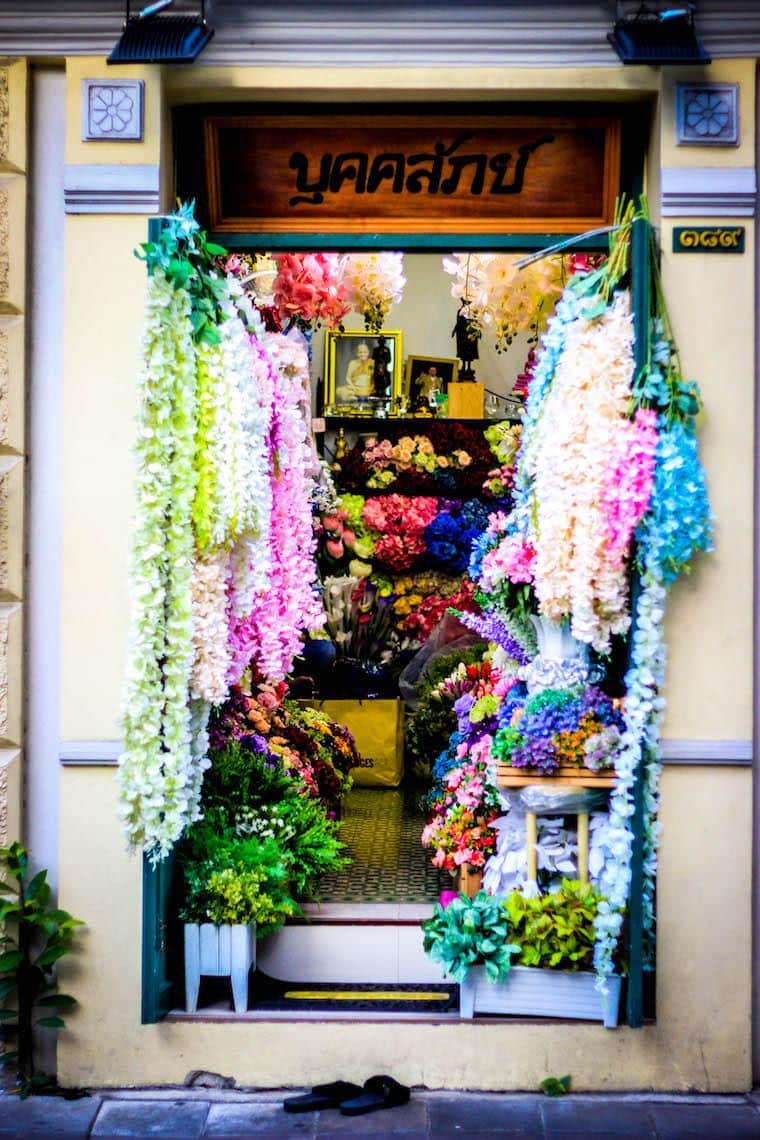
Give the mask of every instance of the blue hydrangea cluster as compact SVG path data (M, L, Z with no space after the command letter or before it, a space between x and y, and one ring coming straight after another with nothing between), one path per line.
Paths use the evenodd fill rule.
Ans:
M712 519L708 499L704 472L700 462L693 421L675 420L670 426L661 415L656 455L655 482L649 510L637 529L636 538L640 548L640 569L658 567L665 585L669 585L687 568L695 552L712 550Z
M489 511L478 499L472 499L460 504L454 501L446 509L441 511L424 532L430 560L439 567L455 574L462 574L467 568L472 544L480 537L487 527Z

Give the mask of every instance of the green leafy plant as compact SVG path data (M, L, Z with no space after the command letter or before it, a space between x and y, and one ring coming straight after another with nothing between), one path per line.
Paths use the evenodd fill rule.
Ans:
M54 973L56 964L70 949L76 928L84 925L66 911L50 906L51 890L45 869L28 879L28 852L20 843L15 842L8 847L0 849L0 858L6 875L12 882L0 881L0 922L2 926L0 937L0 999L5 1004L0 1011L3 1041L15 1042L16 1048L0 1054L0 1065L15 1065L17 1076L17 1090L22 1098L55 1085L53 1079L35 1067L35 1028L61 1029L66 1025L59 1012L76 1004L75 997L58 991ZM6 1004L15 1000L16 1009Z
M207 828L196 826L187 834L201 838L211 836L214 843L220 834L276 840L287 867L290 888L296 897L304 897L315 891L322 875L342 869L347 863L344 846L338 838L339 824L328 818L322 801L306 795L299 781L286 774L278 764L236 742L230 742L226 748L212 754L212 763L205 776L202 795L202 806Z
M439 962L455 981L462 982L472 966L484 966L487 979L492 982L503 980L510 969L512 957L519 952L520 947L508 941L509 925L505 909L500 901L480 891L472 900L461 894L445 908L437 903L432 918L422 923L424 949L434 961Z
M278 806L279 814L290 834L283 844L284 852L289 871L290 886L297 898L308 896L318 890L319 879L326 874L343 869L350 861L345 854L345 846L338 838L339 825L326 817L322 802L302 794L286 796Z
M574 970L590 967L593 961L595 937L594 921L601 897L590 884L583 884L576 880L563 879L560 890L556 893L527 898L519 891L512 891L502 903L509 923L510 935L520 950L518 965Z
M563 1096L570 1090L571 1082L571 1075L566 1075L558 1078L550 1075L540 1082L539 1088L546 1096L553 1097L558 1097Z
M190 827L179 852L185 883L184 901L179 918L190 923L241 924L256 923L256 936L261 938L279 929L287 918L300 912L288 889L288 864L280 847L274 839L260 840L254 837L241 838L229 833L219 833L205 821Z
M300 790L298 782L288 775L279 764L273 762L264 755L234 741L230 741L224 749L210 753L211 765L204 776L202 795L202 806L205 819L216 819L221 827L233 827L237 814L247 809L278 803L285 797L298 794Z

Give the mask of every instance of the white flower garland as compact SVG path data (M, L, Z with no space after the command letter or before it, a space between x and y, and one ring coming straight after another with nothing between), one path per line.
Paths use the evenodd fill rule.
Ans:
M204 700L212 705L219 704L226 698L228 690L227 677L230 661L227 621L229 557L224 551L197 555L195 560L192 589L193 599L193 639L194 657L190 688L191 697Z
M161 858L178 838L193 808L193 761L187 696L192 656L191 574L192 550L191 510L195 486L193 459L195 414L195 356L190 327L190 299L186 290L174 290L159 270L148 281L143 349L144 366L139 378L137 457L137 510L132 542L132 608L128 667L123 697L122 724L125 750L120 760L120 814L130 845L144 847L154 860Z
M665 647L663 631L665 607L665 586L649 573L643 580L633 621L633 639L630 667L626 675L624 713L626 725L621 748L616 758L616 779L609 805L610 837L615 859L607 864L600 880L600 888L606 899L600 906L596 921L597 940L594 963L602 988L613 967L612 958L622 929L623 913L628 901L631 879L631 856L633 845L632 817L634 812L633 794L637 771L645 782L645 811L649 823L645 831L644 930L652 932L654 923L654 890L656 870L657 827L656 823L659 735L659 726L665 701L659 694L664 681L665 663Z
M566 330L565 343L542 409L541 431L526 454L525 474L532 477L532 541L536 550L535 587L542 612L557 622L569 616L573 635L603 652L609 649L611 634L624 633L628 626L627 579L617 559L610 558L607 541L603 498L617 433L627 422L633 374L633 327L628 293L620 293L600 320L576 319Z

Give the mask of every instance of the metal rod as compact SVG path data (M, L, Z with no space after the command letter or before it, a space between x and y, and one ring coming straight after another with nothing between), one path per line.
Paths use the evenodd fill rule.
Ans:
M619 224L586 231L563 240L554 245L521 258L515 263L518 269L523 269L547 256L563 250L584 240L616 232L622 228Z

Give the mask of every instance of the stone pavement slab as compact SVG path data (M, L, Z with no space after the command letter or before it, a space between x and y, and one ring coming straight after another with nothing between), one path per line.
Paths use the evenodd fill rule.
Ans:
M748 1103L747 1107L706 1105L694 1103L683 1105L656 1104L652 1108L652 1115L658 1140L735 1140L760 1140L760 1113Z
M571 1096L559 1098L541 1098L540 1110L546 1136L565 1136L573 1133L586 1135L591 1140L608 1136L637 1138L641 1140L655 1136L649 1106L638 1102L612 1103L598 1097Z
M204 1137L212 1137L251 1136L255 1137L270 1136L289 1136L314 1137L317 1121L316 1113L292 1115L285 1113L280 1100L274 1103L237 1103L229 1104L217 1103L210 1106Z
M316 1136L321 1140L325 1137L344 1137L348 1135L363 1136L385 1136L389 1135L407 1137L411 1134L426 1136L429 1132L428 1105L424 1099L413 1094L408 1104L359 1116L343 1116L338 1110L330 1110L318 1113Z
M542 1126L540 1111L540 1097L503 1094L461 1094L441 1093L432 1095L429 1102L431 1135L435 1137L446 1134L455 1134L466 1136L497 1132L506 1137L522 1134L542 1136Z
M195 1140L203 1136L209 1111L208 1103L200 1101L186 1101L178 1100L157 1102L130 1100L126 1101L108 1100L103 1103L91 1132L92 1137L141 1137L145 1138L154 1137L164 1140Z
M32 1097L22 1101L13 1093L0 1096L0 1137L4 1140L17 1137L21 1140L37 1140L42 1137L48 1140L54 1135L62 1140L76 1140L87 1136L101 1106L100 1097L90 1097L68 1101L58 1097Z

